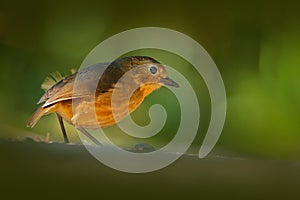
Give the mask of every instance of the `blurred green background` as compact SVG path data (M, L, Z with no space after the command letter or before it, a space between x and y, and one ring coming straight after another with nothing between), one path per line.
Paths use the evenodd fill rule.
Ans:
M300 78L300 23L299 4L292 1L176 1L101 1L33 1L2 1L0 3L0 88L1 92L0 105L0 138L13 139L29 137L45 139L49 132L51 141L61 142L62 138L55 115L44 117L33 130L26 128L27 120L37 107L36 103L43 93L39 86L51 72L58 71L67 74L71 68L78 68L85 57L100 42L113 35L128 29L150 26L170 28L182 32L199 42L208 52L218 66L226 87L228 106L225 127L216 148L224 152L232 152L238 155L266 159L274 159L300 161ZM195 75L193 68L182 59L167 52L146 50L141 52L133 52L129 54L145 54L153 56L158 60L181 71L190 80L198 94L201 111L201 120L199 132L194 144L201 144L209 121L210 113L209 97L204 83L200 76ZM167 89L161 89L146 99L142 107L133 114L137 121L143 113L144 115L153 102L160 102L173 112L178 112L178 108L173 108L168 102L161 99L161 95L169 95L176 106L175 100ZM166 142L173 136L170 124L156 141ZM78 142L78 137L72 126L66 126L73 142ZM150 121L147 117L138 123L145 124ZM169 119L171 123L179 119L175 117ZM128 139L124 135L114 137ZM115 127L111 127L111 131L115 132Z
M117 1L74 2L70 1L59 2L53 1L8 1L1 2L0 13L0 64L2 72L0 78L1 95L0 104L0 137L11 138L17 137L21 134L36 134L44 137L49 131L51 140L56 141L62 140L55 115L44 117L33 130L25 127L28 118L37 107L36 103L43 93L40 86L46 76L55 71L67 74L71 68L78 68L83 60L92 49L103 40L119 32L133 28L147 26L156 26L170 28L188 35L199 42L209 52L219 68L225 84L228 100L228 107L226 124L218 145L227 150L271 158L296 159L300 158L300 96L299 92L300 82L298 75L300 71L300 58L299 54L300 46L300 23L298 11L298 6L285 2L254 1L250 3L235 1L229 1L225 3L215 2L192 2L187 1L183 3L153 1L143 4L136 2L121 3ZM133 52L132 55L150 55L162 62L179 70L189 79L198 93L202 120L197 140L200 144L206 130L210 110L209 99L204 82L183 59L171 57L167 52L157 52L149 51ZM139 116L144 113L147 122L147 109L143 109L159 99L167 90L152 94L135 114ZM73 128L67 127L74 142L78 140Z

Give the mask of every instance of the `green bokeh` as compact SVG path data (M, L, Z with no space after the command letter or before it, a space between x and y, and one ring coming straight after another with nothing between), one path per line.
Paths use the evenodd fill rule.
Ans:
M164 1L158 0L140 1L93 0L89 1L35 0L0 0L0 170L1 174L0 199L72 199L86 199L90 197L100 199L266 199L299 199L300 119L300 17L299 10L300 4L295 1L269 1L265 0L243 1L234 0L224 1ZM51 73L57 71L67 75L72 68L79 68L83 60L94 47L110 36L129 29L148 26L170 28L186 34L201 44L209 53L217 65L223 78L227 94L228 109L226 121L223 132L213 152L206 159L199 159L194 156L185 155L168 167L148 174L128 174L117 171L105 166L93 158L82 145L65 145L55 115L44 116L33 129L26 128L27 120L37 107L36 103L43 94L41 83ZM153 103L160 103L165 106L169 114L167 124L157 137L146 140L133 139L119 132L116 126L108 128L109 136L116 144L128 146L145 141L159 147L171 140L177 127L171 124L178 122L180 113L175 97L166 88L162 88L149 96L132 117L141 125L149 123L148 110ZM207 130L210 117L210 101L207 89L202 79L191 65L181 58L168 52L146 49L127 53L133 55L148 55L180 71L191 83L196 92L200 104L201 120L197 137L189 153L197 153ZM65 126L72 142L79 143L78 134L70 124ZM21 139L30 138L40 141L50 140L53 144Z
M216 2L163 2L155 0L144 4L138 1L123 2L115 1L94 1L90 2L80 1L34 1L18 2L8 1L0 3L0 87L1 91L0 106L0 138L16 138L29 136L44 138L49 132L51 141L63 141L54 115L44 117L33 130L25 127L28 118L37 107L36 103L43 93L40 86L46 76L55 70L67 74L71 68L78 68L85 57L97 44L114 34L132 28L147 26L156 26L174 29L188 35L203 45L215 61L223 77L228 98L227 120L217 147L240 154L246 154L265 158L300 159L300 96L299 92L300 80L298 76L300 72L300 18L297 10L299 6L289 2L254 1L246 3L237 1ZM186 61L167 52L147 50L133 53L151 55L162 62L179 70L190 80L198 95L201 111L201 120L199 132L194 144L201 144L210 118L209 95L201 77L195 74L195 70ZM161 102L160 96L168 93L167 89L161 89L147 98L143 105L134 115L138 120L145 113L145 120L137 123L148 123L147 111L153 102ZM165 142L172 137L170 125L163 132L160 142ZM79 142L77 134L71 126L66 126L73 142ZM162 101L170 110L178 113L178 109ZM177 117L171 118L170 122L177 121Z

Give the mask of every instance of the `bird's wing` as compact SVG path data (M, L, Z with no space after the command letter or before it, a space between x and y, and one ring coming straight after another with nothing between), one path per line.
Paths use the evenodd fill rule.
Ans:
M41 98L37 104L44 103L41 107L46 107L56 103L62 101L81 98L87 97L91 97L91 95L94 95L96 90L101 90L101 88L96 87L100 84L99 82L102 75L106 67L110 63L99 63L80 70L72 75L66 77L51 87Z

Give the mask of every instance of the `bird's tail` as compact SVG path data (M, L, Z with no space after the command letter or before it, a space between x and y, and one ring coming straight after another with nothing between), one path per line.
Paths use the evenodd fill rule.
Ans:
M51 107L43 108L41 105L34 113L29 120L27 124L27 127L29 127L33 128L35 125L43 115L51 113Z

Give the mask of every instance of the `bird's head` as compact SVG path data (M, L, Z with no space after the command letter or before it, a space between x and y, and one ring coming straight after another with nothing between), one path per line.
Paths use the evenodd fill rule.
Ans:
M179 87L179 86L176 82L169 78L166 70L164 66L153 58L144 56L132 56L130 57L126 57L118 59L111 64L115 71L120 71L120 74L128 76L134 83L142 87L144 85L152 85L153 87L157 87L157 88L164 85L168 86ZM118 70L115 69L118 68Z

